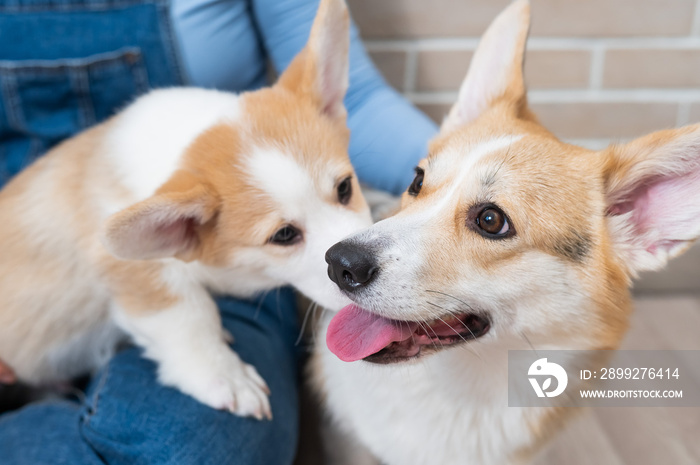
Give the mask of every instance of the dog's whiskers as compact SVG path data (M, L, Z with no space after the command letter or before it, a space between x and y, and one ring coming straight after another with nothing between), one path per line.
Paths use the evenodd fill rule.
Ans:
M539 353L538 355L537 351L527 336L524 331L519 331L519 333L526 341L537 357L539 358Z
M442 322L458 335L464 342L470 342L456 331L451 325L446 322L441 318L439 318ZM475 354L480 360L481 356L476 347L472 347L472 344L467 344L463 347L465 347ZM476 337L470 328L463 322L459 320L462 325L471 333L475 342Z
M470 310L474 310L472 306L464 301L450 294L444 292L426 289L425 292L438 294L441 295L451 298L464 305ZM450 313L454 313L451 310Z
M440 343L440 346L443 347L444 345L435 331L429 324L429 321L424 319L423 321L424 321L430 331L432 331L435 336L436 340L437 338ZM439 318L440 318L440 313L434 311L430 312L430 310L427 311L429 311L431 315L431 321L433 321ZM434 303L428 301L427 303L444 311L447 311L444 308ZM433 344L437 349L437 347L434 342ZM426 329L426 333L428 332Z
M312 305L312 317L311 315L312 321L312 340L313 344L316 344L317 340L317 326L319 325L313 324L318 321L316 317L317 311L319 307L319 306L315 301Z
M321 314L321 315L320 319L322 320L324 319L327 312L328 312L328 308L326 307L322 307Z
M437 334L430 327L425 320L417 322L419 323L417 324L428 334L429 331L433 331L433 332L437 338ZM436 350L438 347L434 340L430 342ZM442 347L442 342L441 345Z
M301 327L299 333L297 340L295 342L295 346L298 346L303 338L307 323L312 309L316 303L312 301L308 306L306 311L305 312Z
M428 328L432 331L435 336L435 338L439 341L441 346L444 346L437 333L428 323L426 320L426 324L428 324ZM443 323L447 324L444 321L437 312L431 312L433 317L432 320L440 319ZM435 307L445 310L444 308L432 302L427 301L427 303Z
M411 339L414 344L415 344L414 334L415 333L411 332ZM402 331L404 322L403 321L399 321L400 325L400 328ZM410 324L406 322L407 327L410 332Z
M441 317L437 314L437 318L441 321L447 326L465 342L470 342L465 338ZM443 310L452 316L459 316L455 312L447 309L437 304L428 301L427 303L442 310ZM479 352L477 351L475 347L472 347L472 344L466 344L464 347L475 355L481 359ZM473 340L476 341L477 339L471 329L462 321L459 318L458 321L471 333L474 338Z
M264 302L267 297L272 291L273 290L267 290L260 294L258 304L256 308L256 310L254 314L254 319L257 320L262 309ZM279 302L279 300L276 301Z

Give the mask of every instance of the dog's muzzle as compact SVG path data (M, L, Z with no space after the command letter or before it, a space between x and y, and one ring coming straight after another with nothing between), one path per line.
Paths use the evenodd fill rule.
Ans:
M328 264L328 276L342 290L349 292L353 292L360 288L365 287L370 284L377 274L378 270L378 266L374 254L368 249L362 246L343 241L336 244L329 249L325 255L325 259Z

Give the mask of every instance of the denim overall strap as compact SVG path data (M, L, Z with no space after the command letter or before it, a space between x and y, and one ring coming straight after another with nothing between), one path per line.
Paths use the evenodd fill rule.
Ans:
M150 88L183 85L185 80L172 31L168 0L4 0L0 5L0 186L58 142L109 117Z

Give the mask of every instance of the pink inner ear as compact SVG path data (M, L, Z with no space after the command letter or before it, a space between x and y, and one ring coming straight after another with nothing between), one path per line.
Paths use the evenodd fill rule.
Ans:
M636 235L641 238L645 248L649 253L654 253L660 248L669 251L679 244L693 239L700 228L700 170L679 176L667 177L658 176L646 179L621 202L615 204L608 210L611 215L619 215L632 211L631 221Z
M648 203L647 197L650 189L657 183L662 182L662 178L657 176L644 179L636 188L617 201L608 208L608 214L614 216L621 215L637 209L645 210L645 204Z
M156 250L163 250L178 252L186 250L193 246L196 239L196 229L197 223L195 219L191 217L181 217L166 223L157 224L155 229L151 234L151 239Z
M342 108L344 92L340 89L329 85L324 85L322 90L323 96L322 95L323 103L322 113L334 118L339 116L340 110ZM325 76L324 83L328 82L333 79L338 79L329 72L327 72L328 76Z
M319 92L322 103L322 113L335 118L342 114L343 104L343 100L346 89L342 83L344 78L344 69L341 63L332 62L335 58L332 56L324 58L329 62L322 64L320 72Z

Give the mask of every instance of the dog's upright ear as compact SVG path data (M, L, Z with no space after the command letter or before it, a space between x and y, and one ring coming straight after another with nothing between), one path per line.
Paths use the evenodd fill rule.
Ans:
M634 277L640 271L661 269L667 260L685 251L700 235L700 125L693 125L678 129L659 131L623 145L613 145L602 152L603 176L607 206L607 219L614 250Z
M320 6L313 24L308 42L303 50L299 53L281 76L277 84L311 100L319 109L322 114L345 122L346 112L343 102L348 86L349 60L349 14L344 0L321 0Z
M200 246L202 228L215 217L219 210L220 202L218 196L212 188L198 180L195 176L183 171L177 171L154 195L111 216L107 221L102 231L102 243L111 254L120 259L142 260L174 257L188 262L195 259Z
M527 106L523 72L524 55L530 22L530 6L528 0L517 0L505 9L492 23L484 34L472 59L468 73L460 89L458 100L441 126L442 132L450 131L474 120L496 103L504 103L512 107L512 111L517 115L524 111Z

